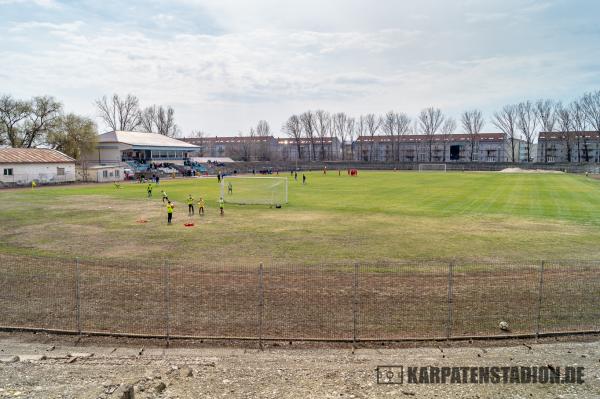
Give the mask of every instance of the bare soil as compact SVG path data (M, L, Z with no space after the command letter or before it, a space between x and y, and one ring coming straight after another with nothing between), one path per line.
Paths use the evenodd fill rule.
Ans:
M505 342L501 344L456 346L444 344L432 347L390 348L360 348L354 351L349 348L309 348L297 349L293 346L268 346L262 352L253 344L247 347L229 348L212 347L198 348L168 348L131 341L105 340L96 342L56 336L0 333L0 361L17 355L21 360L11 363L0 363L0 398L117 398L124 385L131 385L137 398L383 398L388 397L441 398L600 398L600 341L564 342L542 341L538 343L525 341ZM377 385L376 367L380 365L473 367L498 366L584 366L584 384L545 385L541 384L509 384Z

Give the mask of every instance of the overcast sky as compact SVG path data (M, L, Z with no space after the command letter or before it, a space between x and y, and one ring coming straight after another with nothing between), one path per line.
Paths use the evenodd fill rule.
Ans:
M291 114L319 108L356 115L372 112L401 111L413 116L423 107L434 106L455 117L466 109L481 107L488 121L493 111L507 103L547 97L569 101L586 91L600 89L600 1L594 0L176 0L112 1L0 0L0 91L21 98L49 94L64 102L66 110L96 118L94 99L115 93L137 95L143 105L161 104L174 106L183 135L200 128L210 135L235 135L246 131L260 119L267 119L276 135L280 135L281 125ZM101 132L106 127L97 119ZM487 131L496 130L488 122Z

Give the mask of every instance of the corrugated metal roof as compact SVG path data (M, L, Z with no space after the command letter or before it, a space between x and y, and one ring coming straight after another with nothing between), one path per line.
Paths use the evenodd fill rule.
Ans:
M198 147L195 145L159 134L155 133L136 132L115 131L104 133L98 136L98 143L122 143L142 147L170 147L187 148L194 149Z
M74 159L58 151L50 149L28 148L0 148L0 163L4 164L11 163L75 163Z

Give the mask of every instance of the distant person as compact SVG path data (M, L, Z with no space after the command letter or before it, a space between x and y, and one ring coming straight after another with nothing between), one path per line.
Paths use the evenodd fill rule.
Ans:
M158 186L160 178L158 174L156 177L156 183Z
M222 182L221 181L221 176L220 171L217 175L218 183Z
M220 211L220 215L223 216L224 216L224 202L223 197L220 197L219 203Z
M187 200L188 208L188 216L193 216L195 212L194 211L194 200L190 193Z
M150 198L152 197L152 189L153 191L152 183L149 183L147 187L147 197Z
M199 215L204 215L204 209L205 203L202 197L200 197L198 203L198 207Z
M162 195L162 201L163 203L168 202L166 203L170 202L167 194L164 190L161 191Z
M294 172L293 170L290 170L290 176L293 176Z
M169 200L166 206L167 210L168 222L169 226L172 222L173 210L174 206Z
M306 177L304 173L302 176L302 182L304 186L306 183Z
M252 172L254 176L255 174L255 170L253 167Z
M298 176L297 172L294 172L294 178L296 182L298 180Z
M228 194L231 195L232 195L232 183L230 182L228 182Z

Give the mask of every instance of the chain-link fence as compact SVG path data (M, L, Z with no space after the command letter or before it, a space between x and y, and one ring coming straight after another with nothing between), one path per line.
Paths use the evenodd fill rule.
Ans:
M506 336L534 336L561 333L600 332L600 262L569 261L553 262L548 261L507 263L464 262L460 263L416 262L298 265L264 264L244 265L180 264L169 261L135 261L62 259L0 254L0 328L26 328L90 334L114 334L170 338L187 337L233 339L329 340L344 341L435 339Z

